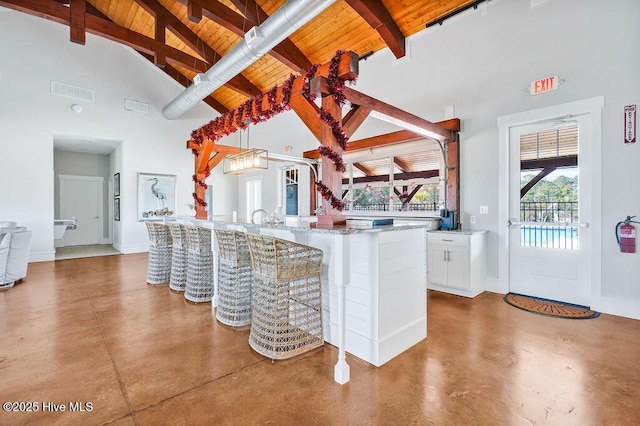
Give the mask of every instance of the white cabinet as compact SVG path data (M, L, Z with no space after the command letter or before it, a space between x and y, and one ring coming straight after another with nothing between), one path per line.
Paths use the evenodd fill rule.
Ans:
M485 231L477 231L472 233L438 232L428 232L428 288L447 292L463 296L474 297L484 290L486 256L485 251Z

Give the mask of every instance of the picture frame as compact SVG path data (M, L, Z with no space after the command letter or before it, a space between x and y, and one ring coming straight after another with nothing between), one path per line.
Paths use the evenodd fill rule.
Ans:
M120 221L120 198L114 198L114 220L116 221Z
M114 176L114 197L119 197L120 195L120 173L115 173Z
M148 173L138 173L137 180L137 194L138 200L137 221L162 220L168 217L175 216L176 208L176 175L172 175Z

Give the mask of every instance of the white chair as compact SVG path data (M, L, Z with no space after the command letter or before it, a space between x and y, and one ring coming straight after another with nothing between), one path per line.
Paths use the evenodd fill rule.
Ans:
M14 283L21 280L26 277L27 273L32 232L23 227L16 226L14 222L2 222L0 225L0 289L7 289L13 287Z

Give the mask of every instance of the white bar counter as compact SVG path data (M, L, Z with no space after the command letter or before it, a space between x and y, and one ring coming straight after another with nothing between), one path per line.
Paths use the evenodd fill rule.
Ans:
M426 338L427 326L426 286L427 282L427 235L425 222L407 222L364 229L343 226L330 229L319 228L308 222L301 222L288 225L254 224L234 222L227 220L201 221L189 220L195 224L212 228L224 228L272 236L323 249L323 312L324 340L375 366L380 366L422 340ZM348 366L339 360L336 370L336 382L345 383L349 380ZM340 325L341 304L345 315L344 330ZM344 346L340 340L341 332L344 332ZM341 291L344 295L344 305L341 300Z

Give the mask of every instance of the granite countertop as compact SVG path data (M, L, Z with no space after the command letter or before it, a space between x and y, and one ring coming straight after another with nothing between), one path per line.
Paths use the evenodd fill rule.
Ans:
M255 224L240 220L234 221L230 218L220 218L206 221L204 220L197 220L193 218L178 218L189 221L197 225L213 228L231 225L238 225L247 228L247 231L252 232L252 228L256 230L261 229L273 229L294 232L313 232L333 234L345 234L386 232L410 229L419 229L429 227L427 223L418 221L414 222L406 221L402 223L395 223L391 225L382 225L369 228L362 228L350 227L346 225L337 225L332 228L321 228L315 223L303 221L293 225Z
M242 226L249 232L258 233L258 229L270 229L294 232L313 232L333 234L344 234L367 233L385 232L412 229L422 229L431 226L425 221L414 221L404 218L399 222L389 225L380 225L369 228L350 227L347 225L337 225L333 228L322 228L317 226L318 223L298 220L296 224L282 225L278 225L269 223L261 224L254 224L241 219L234 221L230 218L221 217L210 220L201 220L190 217L175 218L181 220L188 221L194 224L210 228L225 227L229 225ZM466 235L472 235L487 232L483 230L458 230L427 230L428 233L436 233Z

